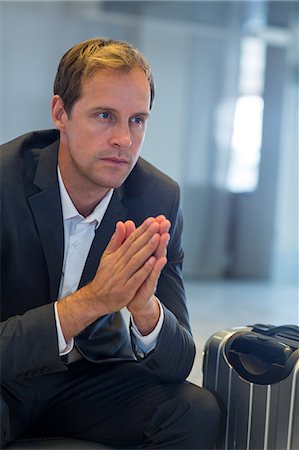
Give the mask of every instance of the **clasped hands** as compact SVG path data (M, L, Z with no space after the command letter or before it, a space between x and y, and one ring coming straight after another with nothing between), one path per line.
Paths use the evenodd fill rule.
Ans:
M132 315L135 323L142 334L149 334L155 327L160 315L160 310L157 300L154 295L160 274L167 261L166 255L169 238L170 221L162 215L155 218L148 218L137 229L133 221L118 222L114 233L102 257L95 277L88 287L93 291L93 296L106 314L114 312L126 307Z
M93 322L104 315L119 311L125 306L132 315L135 323L141 333L147 336L155 327L160 317L160 309L157 299L154 294L160 274L167 261L166 255L169 238L170 221L162 215L153 218L147 218L137 229L133 221L118 222L114 233L101 258L95 277L90 283L68 296L57 302L57 309L63 334L66 341L74 337L82 331Z

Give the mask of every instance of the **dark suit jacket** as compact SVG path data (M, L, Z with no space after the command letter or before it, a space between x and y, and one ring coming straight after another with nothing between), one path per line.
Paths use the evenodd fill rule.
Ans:
M1 151L1 193L2 197L1 250L1 339L2 379L7 380L18 377L24 379L48 373L67 370L58 354L58 347L53 305L57 298L64 253L63 221L57 174L57 158L60 134L54 129L26 134L2 146ZM139 226L146 217L164 214L172 223L168 253L168 263L161 274L156 293L163 305L165 318L155 350L140 360L134 355L129 335L120 313L105 316L97 320L75 338L75 345L84 357L90 361L99 362L109 359L136 359L148 370L167 381L182 381L187 377L192 367L195 351L190 329L181 272L183 257L181 242L182 219L179 207L179 190L177 184L141 158L121 188L115 190L112 199L92 244L80 282L81 287L92 280L96 272L100 258L112 235L117 221L131 219Z

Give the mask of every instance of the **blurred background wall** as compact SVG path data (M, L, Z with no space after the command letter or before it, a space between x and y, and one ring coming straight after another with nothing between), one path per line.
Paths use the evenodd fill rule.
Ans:
M299 5L297 1L49 1L2 1L0 5L1 23L1 144L27 131L52 127L49 107L53 82L59 59L66 50L79 41L98 35L129 40L145 53L152 67L156 84L157 95L142 155L180 183L184 217L185 277L197 279L257 279L296 283L298 278L298 161Z

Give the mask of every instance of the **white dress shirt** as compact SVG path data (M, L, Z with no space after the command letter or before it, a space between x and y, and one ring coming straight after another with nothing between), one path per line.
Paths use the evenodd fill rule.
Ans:
M61 198L64 228L64 240L65 244L63 265L59 291L59 298L62 298L76 291L78 287L84 267L96 230L99 226L107 209L113 193L113 189L111 189L96 207L90 215L84 218L77 210L69 196L62 179L59 168L58 169L58 179ZM135 348L135 352L140 356L144 355L155 348L158 336L162 326L164 317L163 310L159 302L160 310L160 317L157 325L153 331L147 336L143 336L138 329L131 316L131 328L135 338L133 344ZM74 347L74 339L66 342L63 335L57 309L57 302L55 302L55 314L58 336L59 352L60 356L65 355L72 351L70 362L74 361L80 358L79 354Z

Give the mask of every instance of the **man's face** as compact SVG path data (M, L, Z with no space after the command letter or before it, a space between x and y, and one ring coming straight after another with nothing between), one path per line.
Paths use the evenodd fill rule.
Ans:
M114 70L101 70L83 82L80 98L75 102L69 115L62 108L59 118L59 124L54 120L61 133L61 137L59 153L59 165L66 187L81 189L85 192L100 192L104 194L111 188L119 187L127 177L136 163L139 156L145 133L147 120L149 115L150 89L148 81L144 72L141 68L137 67L127 73Z

